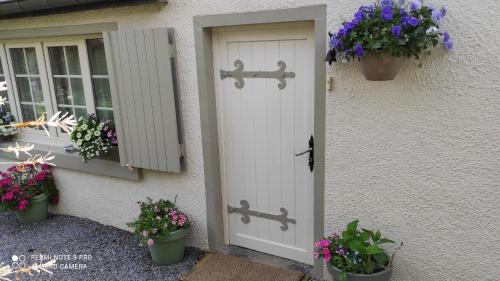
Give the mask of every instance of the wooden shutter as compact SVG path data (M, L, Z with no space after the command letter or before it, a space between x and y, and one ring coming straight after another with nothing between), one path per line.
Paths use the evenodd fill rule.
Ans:
M181 172L181 152L180 148L172 66L173 41L167 28L115 31L104 32L103 36L110 75L112 96L119 146L121 164L133 167L172 172Z

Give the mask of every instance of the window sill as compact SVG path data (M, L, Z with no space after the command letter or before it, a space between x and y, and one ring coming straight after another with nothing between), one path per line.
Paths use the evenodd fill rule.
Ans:
M45 142L36 142L30 141L29 143L35 145L35 148L32 152L33 156L35 154L45 155L50 151L56 157L52 162L59 168L73 170L81 172L106 176L129 180L135 181L139 181L141 177L140 169L133 169L132 171L120 165L118 151L114 150L101 158L92 160L85 164L79 157L77 152L71 153L67 153L64 149L64 145L59 143L53 144L49 144ZM15 146L17 141L20 145L26 142L21 139L15 139L17 138L7 141L0 141L0 146L5 147L10 145ZM16 160L15 154L0 151L0 157L10 159ZM24 154L21 159L25 159Z

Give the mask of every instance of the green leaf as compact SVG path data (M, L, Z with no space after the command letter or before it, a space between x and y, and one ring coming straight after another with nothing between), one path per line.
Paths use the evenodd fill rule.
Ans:
M360 220L356 220L348 224L347 229L347 230L350 234L354 234L357 228L359 221Z
M380 49L382 46L382 42L380 41L376 41L371 47L371 49Z
M375 254L384 253L384 250L374 245L369 245L371 246L366 247L366 253L369 254Z
M346 242L350 240L353 236L353 234L352 234L347 231L343 231L342 234L342 240L344 240Z
M370 232L367 232L365 231L359 235L358 240L364 242L370 239L371 236Z
M349 241L348 244L349 249L351 249L353 251L358 251L358 252L362 250L362 248L364 248L363 244L360 241L356 240L351 240L353 241Z
M379 244L388 243L395 243L394 241L389 239L383 238L378 241Z
M380 254L375 254L372 256L378 265L382 266L386 266L388 261L387 255L384 253L378 253Z
M376 231L378 232L375 232L373 239L374 237L374 241L379 241L381 237L381 235L380 231Z

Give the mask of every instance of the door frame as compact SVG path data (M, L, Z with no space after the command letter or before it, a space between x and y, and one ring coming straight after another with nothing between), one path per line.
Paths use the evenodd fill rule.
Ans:
M313 206L314 211L314 239L321 239L324 234L324 193L325 171L325 97L326 93L325 84L326 70L324 59L326 52L326 14L327 5L318 5L298 8L243 13L199 16L193 17L199 101L206 198L207 226L208 243L211 250L216 250L225 246L224 233L222 191L216 101L215 94L214 67L212 31L215 27L288 22L309 21L314 22L314 67L315 71L314 80L314 127L315 149L314 154L315 164ZM313 273L318 278L323 278L323 263L315 259Z

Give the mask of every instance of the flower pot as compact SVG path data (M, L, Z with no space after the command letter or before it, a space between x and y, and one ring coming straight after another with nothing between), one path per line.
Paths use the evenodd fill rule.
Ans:
M346 281L389 281L391 277L392 273L392 267L389 267L383 271L372 274L365 274L347 273L347 277ZM331 265L328 265L328 270L334 280L336 281L340 280L339 276L341 272L339 269Z
M185 250L185 243L186 237L189 233L190 228L186 228L172 232L170 236L165 239L160 240L156 239L153 245L149 246L149 250L151 254L153 262L157 264L163 265L167 265L177 263L183 259Z
M400 69L403 62L403 58L399 57L389 56L368 55L361 57L360 61L362 69L362 72L367 80L372 81L384 81L393 80L396 76Z
M16 216L19 222L24 224L28 224L44 220L48 217L48 194L44 193L31 199L28 209L21 211L16 211Z

